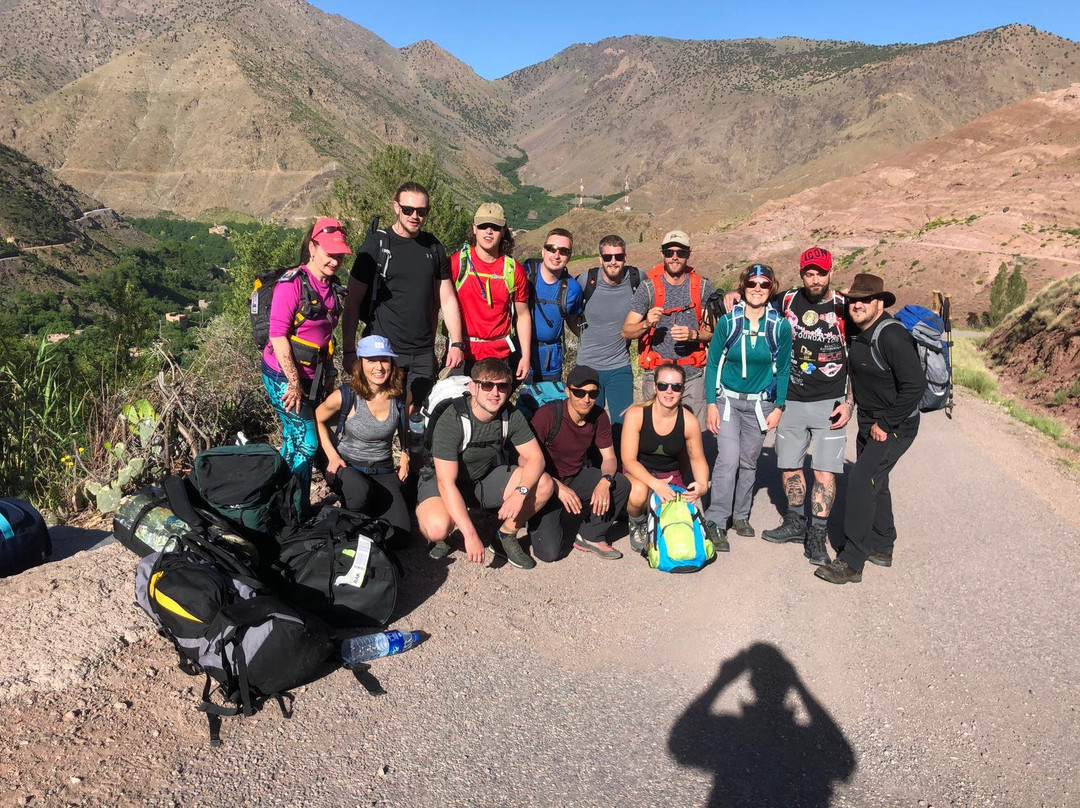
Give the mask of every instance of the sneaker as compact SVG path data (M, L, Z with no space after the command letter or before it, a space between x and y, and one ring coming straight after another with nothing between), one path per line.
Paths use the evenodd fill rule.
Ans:
M706 524L708 538L712 541L717 552L730 552L730 544L727 538L727 531L722 529L714 522L708 521Z
M869 555L867 560L871 563L883 567L892 567L893 555L890 553L878 552L874 552Z
M815 576L830 583L836 584L855 583L861 582L862 578L862 573L853 569L847 564L838 558L826 565L818 567L814 573Z
M436 560L440 560L448 556L452 551L452 547L445 541L440 540L431 544L431 546L428 552L429 558Z
M781 525L777 528L763 531L761 535L763 539L774 543L803 542L805 538L807 525L805 517L788 513L784 517Z
M644 552L648 544L647 525L647 520L638 521L630 518L629 523L629 542L631 550L637 553Z
M604 559L614 560L622 558L623 554L605 541L596 542L587 540L578 534L575 538L573 544L576 549L591 552Z
M507 537L500 533L492 547L494 553L505 557L508 563L520 569L531 569L536 566L536 562L529 554L524 551L516 537Z
M754 529L746 519L734 520L732 527L737 535L744 537L754 537L756 534Z
M808 530L806 539L804 543L804 556L808 558L811 564L818 566L823 566L830 563L830 557L828 552L827 527L811 525Z

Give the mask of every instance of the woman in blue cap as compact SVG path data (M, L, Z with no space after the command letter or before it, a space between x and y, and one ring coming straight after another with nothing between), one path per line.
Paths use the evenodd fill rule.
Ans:
M712 475L712 498L705 517L718 552L731 549L726 535L729 519L733 519L732 527L739 536L754 536L754 531L749 522L757 464L767 432L776 428L785 406L791 365L792 331L790 323L769 305L770 295L777 289L773 271L768 265L754 264L745 269L740 279L741 302L719 320L709 345L705 370L705 391L708 429L718 436L718 452Z
M392 447L395 432L399 435L402 446L406 446L407 433L404 418L403 372L396 363L397 356L386 337L373 335L359 339L348 392L344 395L349 411L343 412L343 390L335 390L317 409L315 416L320 445L327 458L326 477L331 489L340 495L345 508L389 521L403 537L411 531L411 518L400 488L409 471L409 455L402 451L399 467L394 469ZM336 442L330 425L335 420L339 421Z

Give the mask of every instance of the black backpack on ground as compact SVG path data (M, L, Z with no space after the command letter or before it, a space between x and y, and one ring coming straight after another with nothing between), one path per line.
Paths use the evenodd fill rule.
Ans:
M282 540L275 572L281 577L280 591L289 602L320 617L333 627L344 629L384 626L389 622L397 602L399 577L404 571L387 543L394 530L387 522L332 506L326 506L314 517Z
M297 527L302 520L302 494L300 481L291 471L278 450L266 444L248 444L217 447L202 452L196 457L189 480L196 494L191 503L201 510L208 510L221 519L211 519L228 531L254 542L261 552L271 554L277 545L269 543L276 537ZM173 511L180 514L173 502Z
M137 565L135 589L137 604L147 613L162 635L172 642L178 654L181 669L192 675L205 674L206 678L199 710L207 715L211 745L220 745L220 716L251 715L268 700L276 699L285 717L291 717L292 695L287 691L313 679L333 650L326 627L319 619L302 612L267 590L249 565L227 548L194 530L179 539L177 550L150 554Z
M0 498L0 577L13 575L41 563L52 555L52 543L42 515L28 501L12 498Z

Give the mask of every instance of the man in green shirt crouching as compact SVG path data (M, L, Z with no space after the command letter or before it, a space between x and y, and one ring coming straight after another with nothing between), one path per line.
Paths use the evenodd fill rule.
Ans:
M432 435L432 462L421 469L417 495L417 518L421 533L432 543L431 557L443 558L452 550L446 540L455 529L462 533L468 560L482 564L486 549L468 513L469 506L494 511L503 521L492 549L517 568L532 569L536 563L519 544L516 534L529 518L547 503L555 488L549 475L545 473L545 456L525 417L508 403L513 376L508 365L502 359L488 358L474 363L466 397L451 402L438 417ZM506 450L512 444L518 453L518 465L509 464Z

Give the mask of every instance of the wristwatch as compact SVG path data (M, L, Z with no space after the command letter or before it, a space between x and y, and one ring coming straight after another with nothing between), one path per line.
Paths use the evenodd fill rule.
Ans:
M449 346L451 348L456 348L463 351L465 350L465 344L462 342L451 342Z
M615 479L613 475L609 474L602 475L602 478L608 481L610 486L615 487Z
M529 493L529 488L525 486L521 485L516 488L516 491L526 497Z

